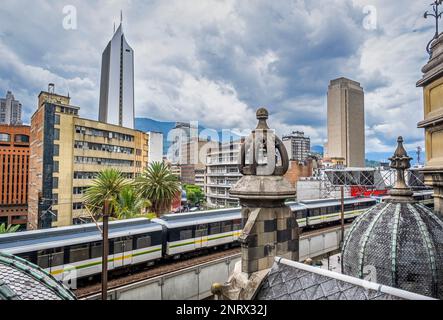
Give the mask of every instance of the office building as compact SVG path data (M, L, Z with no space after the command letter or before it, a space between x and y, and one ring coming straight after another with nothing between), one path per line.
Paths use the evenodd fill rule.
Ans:
M149 140L148 154L149 164L151 164L155 162L163 162L163 134L158 132L148 132Z
M90 216L83 204L83 195L86 189L102 170L106 168L115 168L121 171L127 179L131 179L142 172L148 165L148 134L128 128L81 118L78 116L79 108L71 105L69 97L61 96L54 93L53 88L47 92L40 92L38 109L32 117L31 136L29 211L30 228L46 228L58 226L66 226L90 221Z
M30 128L29 126L20 126L0 125L0 224L15 225L21 225L23 229L26 229L28 209L28 185Z
M364 103L364 92L359 83L345 78L340 78L331 81L329 87L327 101L328 99L328 108L327 112L328 118L327 122L328 126L328 133L327 154L324 158L334 159L337 163L341 162L348 167L365 167L365 126Z
M294 131L289 135L283 136L282 140L287 150L289 157L291 161L297 161L301 162L305 161L308 157L310 152L311 147L310 138L305 136L303 132L298 131Z
M102 55L101 80L100 93L99 116L99 121L105 123L122 126L133 129L135 124L134 119L135 110L134 103L134 52L127 42L123 30L122 23L112 37L112 39L107 46Z
M16 100L12 92L8 91L5 98L0 98L0 124L13 125L21 125L22 123L21 117L22 113L22 106L20 102Z

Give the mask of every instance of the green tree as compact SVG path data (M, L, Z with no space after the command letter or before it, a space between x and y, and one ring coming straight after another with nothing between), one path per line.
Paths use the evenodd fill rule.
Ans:
M92 182L92 186L88 188L85 192L84 197L84 202L86 207L93 215L97 216L101 214L104 203L108 199L111 203L111 208L115 214L114 206L122 190L131 183L126 179L124 177L120 171L115 169L106 169L99 173L96 179Z
M136 179L135 186L142 197L149 200L152 204L152 208L153 212L160 216L170 209L173 199L181 192L180 184L176 176L172 174L171 170L165 163L159 162L154 162L149 166L141 176Z
M17 232L20 227L20 225L8 225L8 227L5 223L0 225L0 234L13 233Z
M113 206L115 214L118 219L127 219L144 216L143 213L144 211L152 206L152 203L148 200L143 198L140 194L136 192L134 187L131 185L127 185L121 190L117 198L113 200Z
M200 187L196 185L185 185L184 187L186 192L188 201L193 205L195 205L203 202L205 197L205 196L201 188L202 187Z

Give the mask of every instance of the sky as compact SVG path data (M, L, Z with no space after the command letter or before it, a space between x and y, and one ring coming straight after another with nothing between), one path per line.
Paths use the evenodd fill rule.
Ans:
M415 85L422 75L421 68L429 59L425 46L435 33L433 20L423 18L424 11L428 10L430 1L403 0L400 6L398 1L364 0L236 0L99 0L95 1L75 0L1 0L0 13L0 95L4 96L7 90L12 90L16 98L22 102L25 122L29 122L36 108L38 95L50 82L55 83L57 93L71 95L73 105L79 106L81 117L98 119L101 55L113 33L113 25L120 22L120 11L123 10L123 27L128 42L135 51L135 104L137 117L147 117L163 121L198 121L205 128L249 130L256 125L255 110L263 105L270 110L269 124L281 135L302 129L311 139L313 145L322 145L327 140L326 117L326 95L329 81L343 76L360 82L365 91L366 152L387 152L395 150L397 136L403 135L409 151L419 145L424 148L424 131L415 127L423 117L422 89Z

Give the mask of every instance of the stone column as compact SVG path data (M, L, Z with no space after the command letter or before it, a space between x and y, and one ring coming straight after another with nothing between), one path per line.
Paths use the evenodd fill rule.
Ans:
M423 78L417 82L417 86L423 88L424 98L424 120L418 123L418 127L425 129L426 151L426 164L423 171L425 178L425 183L434 188L434 193L435 211L443 217L443 34L440 34L438 38L434 40L431 46L431 57L427 64L422 68Z
M239 168L244 177L230 190L231 197L240 199L244 224L244 229L240 237L242 258L241 265L237 265L228 283L224 285L217 284L213 285L213 292L219 296L229 299L252 299L263 279L271 269L277 256L297 261L299 257L299 229L295 215L289 207L285 205L285 201L296 196L295 188L283 177L288 169L289 161L287 152L282 142L267 125L268 113L266 109L259 109L257 113L258 125L242 146Z

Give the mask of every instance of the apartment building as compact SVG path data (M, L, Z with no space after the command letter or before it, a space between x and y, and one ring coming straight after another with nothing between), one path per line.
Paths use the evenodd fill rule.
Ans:
M46 92L40 92L38 109L32 117L31 125L29 215L29 227L33 229L65 226L90 222L90 216L84 206L83 197L85 190L104 168L117 168L124 174L126 178L131 179L142 172L148 165L148 134L116 125L85 119L79 117L79 107L71 106L69 97L55 94L53 88Z

